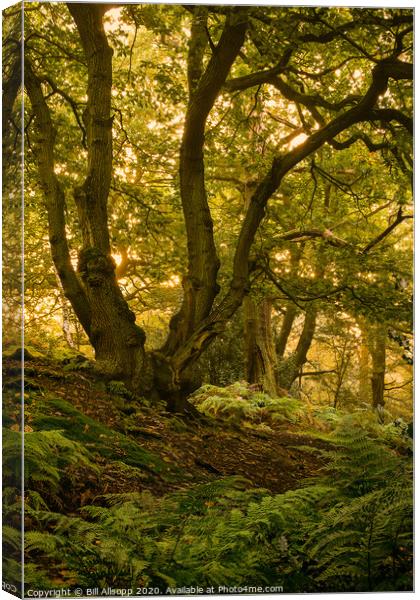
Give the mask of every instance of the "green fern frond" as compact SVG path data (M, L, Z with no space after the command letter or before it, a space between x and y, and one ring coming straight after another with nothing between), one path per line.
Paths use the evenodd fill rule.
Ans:
M19 530L10 526L3 524L2 529L2 540L3 544L7 544L13 549L20 550L22 542L22 532Z

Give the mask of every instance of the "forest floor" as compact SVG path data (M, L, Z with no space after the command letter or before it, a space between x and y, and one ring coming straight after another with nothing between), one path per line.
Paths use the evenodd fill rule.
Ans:
M103 382L87 359L54 361L42 355L25 360L24 403L26 580L33 590L72 586L131 589L134 569L140 566L135 585L176 586L226 581L239 585L252 580L284 585L288 592L412 590L412 539L411 439L369 420L351 422L340 416L337 436L331 435L331 418L292 398L268 399L276 405L274 414L265 410L242 412L242 403L263 402L263 398L245 395L249 389L242 381L223 388L204 386L191 400L205 415L179 417L132 395L121 382ZM13 355L3 357L3 434L8 446L3 471L6 476L5 492L11 566L18 567L21 555L19 539L21 522L21 364ZM376 540L374 580L366 580L371 538ZM207 416L224 413L223 419ZM331 470L331 454L336 462Z
M97 469L93 471L81 463L77 473L70 473L72 495L66 501L68 511L92 503L105 494L148 490L157 496L194 484L234 475L243 477L248 481L247 487L265 488L275 494L297 488L305 478L316 476L323 465L322 458L316 449L326 448L326 443L307 434L303 434L291 423L274 425L271 430L260 431L220 419L185 420L161 410L144 406L134 399L126 399L107 390L107 386L88 370L69 370L68 366L45 359L25 361L25 431L40 430L64 430L69 438L82 443L93 454ZM9 421L5 426L18 429L19 409L18 383L20 366L18 361L6 358L3 362L5 387L14 392L5 396L5 411Z

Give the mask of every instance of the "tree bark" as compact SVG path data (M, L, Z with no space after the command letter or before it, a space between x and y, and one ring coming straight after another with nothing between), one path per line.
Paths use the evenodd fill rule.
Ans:
M6 169L13 161L13 154L16 153L16 145L18 153L20 151L19 144L19 134L14 143L13 142L14 131L13 122L13 117L20 117L20 115L14 111L15 104L21 87L22 78L21 57L21 44L16 43L16 49L7 73L3 64L3 81L2 104L2 148L3 156L2 167L3 179L7 179ZM14 125L19 128L21 124L17 121ZM20 36L18 28L17 35L18 41Z
M384 396L386 364L386 351L387 327L383 324L377 324L372 327L370 337L370 350L372 361L372 373L371 377L372 397L372 407L376 410L383 408L385 404Z
M360 341L358 352L358 361L359 365L358 376L358 389L360 400L366 402L371 402L370 369L369 337L366 323L359 318L358 323L361 332Z
M71 330L72 312L71 308L68 303L64 293L60 279L56 271L56 281L59 297L61 307L62 319L62 330L64 338L67 344L71 349L78 350L78 343L73 338L72 332Z
M25 64L25 85L35 117L36 136L34 150L37 159L39 178L43 190L46 206L48 219L50 247L53 261L62 285L64 294L71 303L76 314L86 333L90 338L91 320L91 312L85 292L72 264L67 240L65 224L65 198L63 189L54 171L54 142L56 135L52 122L49 109L42 92L41 83L33 71L31 63L26 59Z
M297 315L297 307L293 304L288 304L283 318L281 327L280 332L276 340L276 349L277 359L281 360L284 356L287 345L288 340L293 327L294 322Z
M297 306L289 301L286 307L286 311L283 318L280 332L275 343L276 347L277 361L281 360L284 356L286 349L288 340L293 327L294 322L297 315ZM290 266L290 276L295 277L298 273L300 260L303 252L303 245L297 247L292 245L289 251L291 255Z
M348 339L345 337L344 346L341 352L339 352L339 360L337 361L336 376L336 385L334 393L333 404L334 408L337 408L339 404L341 399L340 394L343 386L344 380L351 357L351 351L347 350L348 343Z
M272 299L266 298L257 303L252 297L247 296L244 301L243 305L244 311L244 322L246 366L246 378L249 383L260 385L263 391L273 397L277 397L277 390L275 370L276 366L276 358L274 344L272 336L272 325L271 321L272 305Z
M243 44L247 27L246 9L238 8L228 13L220 40L213 52L205 71L203 67L203 56L208 45L207 24L207 7L195 5L194 9L188 57L188 72L189 100L180 152L180 164L179 169L181 198L187 235L188 257L188 274L183 278L184 297L181 309L171 320L169 335L162 350L165 355L170 356L180 348L193 333L199 324L208 317L220 288L217 282L217 276L220 264L214 241L213 223L208 203L205 182L204 147L205 139L205 127L208 116L224 84L231 68Z
M90 339L95 349L95 356L100 369L107 376L125 380L140 393L148 393L153 387L153 370L151 362L144 349L145 332L135 324L135 316L124 299L116 277L116 265L111 255L111 247L109 238L107 206L112 174L112 132L111 99L112 77L112 49L108 43L103 24L104 5L70 3L68 7L76 24L86 59L88 79L87 84L87 104L84 116L87 138L87 173L83 184L75 190L74 194L82 230L83 247L79 254L78 272L83 284L91 311Z
M299 375L301 369L306 362L307 358L307 354L311 345L315 331L317 314L317 309L315 305L309 305L305 314L305 318L302 331L298 343L294 352L288 357L280 362L277 369L277 386L289 391L293 383Z
M132 388L141 393L149 393L154 387L152 359L146 355L144 348L145 334L135 323L135 317L123 297L115 276L115 263L111 255L107 218L107 206L112 170L112 121L111 114L112 50L108 45L102 22L104 6L91 4L70 4L69 9L76 23L85 54L88 74L87 105L84 116L88 145L87 172L84 182L74 193L80 219L83 246L79 253L78 272L72 266L65 228L65 197L62 185L54 171L54 140L56 133L53 127L48 105L42 93L41 82L27 61L25 83L34 113L38 135L36 151L40 178L45 197L48 215L51 252L64 292L94 347L98 370L106 377L124 380Z

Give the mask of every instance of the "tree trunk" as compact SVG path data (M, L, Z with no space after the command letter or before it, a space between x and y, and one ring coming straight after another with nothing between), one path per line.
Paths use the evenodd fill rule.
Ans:
M55 273L56 277L56 282L61 306L62 318L62 329L64 338L68 346L72 349L78 350L78 344L73 338L71 330L71 321L72 313L71 308L68 303L63 290L60 279L57 273Z
M277 389L275 373L276 361L275 350L272 335L271 317L272 307L272 302L270 298L265 298L257 304L255 300L248 295L244 301L243 305L244 311L246 366L246 377L248 382L252 384L259 384L264 392L273 397L277 397Z
M94 347L98 370L106 377L124 380L130 387L143 394L148 393L153 387L152 365L144 350L145 334L135 323L135 316L128 306L117 283L115 272L116 263L112 260L108 229L107 206L112 170L112 122L111 113L112 51L107 42L102 20L104 9L103 5L84 5L70 4L69 9L76 23L85 54L88 71L87 104L84 116L88 145L87 173L83 184L74 192L81 228L83 247L80 251L77 274L72 266L66 234L65 215L65 196L63 188L54 170L54 144L56 132L53 127L48 106L42 92L41 81L35 74L31 65L27 62L25 83L35 116L35 121L38 134L36 149L40 178L44 191L48 216L51 252L64 292Z
M135 324L135 316L124 299L116 277L116 264L112 257L109 236L107 207L112 171L112 131L111 100L112 78L112 49L108 44L103 24L104 5L85 5L69 4L69 9L77 26L85 55L88 69L87 102L84 118L87 135L87 173L83 185L76 189L74 194L82 230L83 247L79 254L78 273L83 284L91 313L91 320L89 337L94 348L98 366L105 375L127 381L132 388L141 393L149 393L153 387L153 371L151 362L144 349L145 335L142 329Z
M386 351L387 329L384 324L376 324L371 331L370 350L372 361L372 374L371 378L372 396L372 409L379 410L384 407L385 403L384 396L386 364Z
M348 339L345 338L344 346L341 352L339 352L339 360L337 361L336 376L336 386L334 394L333 404L334 408L337 408L340 402L340 393L343 386L344 380L351 357L351 351L347 350L348 343Z
M360 342L358 352L358 361L359 365L358 378L358 391L360 399L365 402L371 402L370 369L370 360L369 343L367 327L364 321L359 320L358 324L361 331Z
M21 84L22 78L22 71L21 64L22 60L21 53L21 43L17 42L20 38L20 22L21 16L19 15L13 32L16 37L12 44L15 49L11 57L7 57L5 51L3 54L3 79L2 102L2 150L3 156L2 165L3 179L7 179L6 169L9 168L14 158L20 152L15 150L18 145L18 138L13 139L16 135L12 123L13 117L17 117L14 108ZM10 61L12 64L5 64Z
M162 350L165 355L171 356L188 340L195 330L209 315L220 288L217 282L217 276L220 265L214 241L213 223L208 203L205 182L204 147L206 121L244 41L247 27L246 9L236 9L228 13L221 37L204 71L203 56L208 44L207 19L208 8L204 6L195 6L192 23L188 57L188 76L189 102L186 115L180 153L180 190L187 235L188 257L188 273L183 280L184 297L180 311L171 319L170 332Z
M294 352L288 357L280 362L277 369L277 381L278 387L289 391L292 385L298 376L301 369L306 362L307 358L307 354L311 345L315 331L317 314L317 309L315 305L309 305L306 311L303 327L298 343Z
M297 309L296 305L292 304L288 304L282 322L280 333L276 340L276 349L277 359L279 360L283 359L287 345L288 340L297 314Z
M277 360L280 361L283 359L286 349L290 334L292 330L295 319L297 315L297 308L296 304L289 302L286 307L286 311L283 318L280 333L276 340L276 348ZM298 274L300 260L303 252L303 244L298 247L292 245L289 251L291 255L290 266L290 277L296 277Z

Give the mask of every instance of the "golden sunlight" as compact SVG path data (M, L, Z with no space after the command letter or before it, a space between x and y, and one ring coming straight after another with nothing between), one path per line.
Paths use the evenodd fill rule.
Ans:
M297 147L304 143L307 139L308 135L304 133L302 133L298 135L289 143L288 148L288 150L292 150Z

